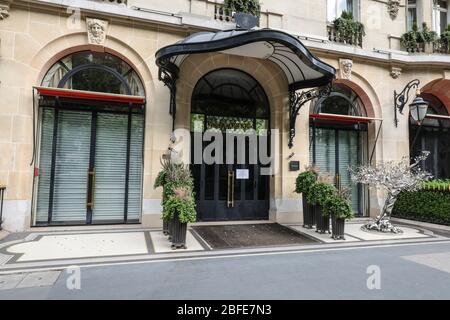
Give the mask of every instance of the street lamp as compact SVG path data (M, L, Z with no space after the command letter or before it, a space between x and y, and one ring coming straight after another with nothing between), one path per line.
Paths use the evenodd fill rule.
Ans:
M421 125L422 122L425 118L427 114L429 103L425 101L421 96L420 98L420 90L417 90L416 94L416 98L414 100L409 106L410 110L410 114L411 116L418 125Z

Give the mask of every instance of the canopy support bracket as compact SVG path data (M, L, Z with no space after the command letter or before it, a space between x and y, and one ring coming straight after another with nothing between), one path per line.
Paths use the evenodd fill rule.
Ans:
M293 146L293 141L296 134L295 126L297 117L303 105L312 100L318 98L323 98L328 96L331 92L332 86L332 81L329 84L325 86L312 89L307 91L297 92L293 89L290 93L289 118L289 141L288 145L291 149Z
M176 82L178 78L179 73L179 69L175 65L170 63L170 59L162 59L160 63L158 76L159 80L163 82L169 89L170 93L170 100L169 113L172 117L172 130L176 129L175 128L176 110Z

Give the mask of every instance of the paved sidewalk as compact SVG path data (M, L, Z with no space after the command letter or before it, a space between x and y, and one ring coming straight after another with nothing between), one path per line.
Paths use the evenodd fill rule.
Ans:
M395 243L409 243L442 241L450 238L434 234L424 229L416 228L411 226L403 227L404 233L400 235L379 233L361 231L362 222L346 224L346 240L334 241L329 234L320 234L311 229L306 229L297 225L287 226L292 230L315 240L305 244L233 248L213 250L206 240L201 237L194 229L189 228L187 236L187 249L172 250L170 240L162 234L161 230L136 228L132 229L98 230L87 229L72 231L33 232L16 237L12 234L8 237L9 241L0 243L0 273L9 272L26 269L49 269L72 265L136 261L155 259L176 259L189 257L234 254L258 254L262 252L276 252L296 250L312 250L326 246L330 248L373 245L387 245Z

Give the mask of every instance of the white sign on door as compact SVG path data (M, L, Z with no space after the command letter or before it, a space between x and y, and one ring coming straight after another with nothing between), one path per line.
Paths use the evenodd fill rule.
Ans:
M236 169L236 179L242 180L249 179L249 170L247 169Z

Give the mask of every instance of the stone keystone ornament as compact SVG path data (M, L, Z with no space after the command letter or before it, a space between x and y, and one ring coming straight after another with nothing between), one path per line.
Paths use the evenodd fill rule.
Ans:
M87 18L86 21L87 26L88 40L90 44L99 45L104 45L106 40L106 34L108 23L107 21L93 18Z
M405 157L400 161L389 161L377 166L364 165L349 169L354 183L360 183L369 185L378 189L386 190L387 195L383 209L378 217L362 227L363 230L370 231L391 232L399 235L404 232L391 224L391 216L394 205L399 195L403 191L417 191L421 186L423 181L430 179L431 175L427 172L422 170L418 165L429 157L430 152L426 151L422 151L422 153L414 159L411 164L409 157Z

